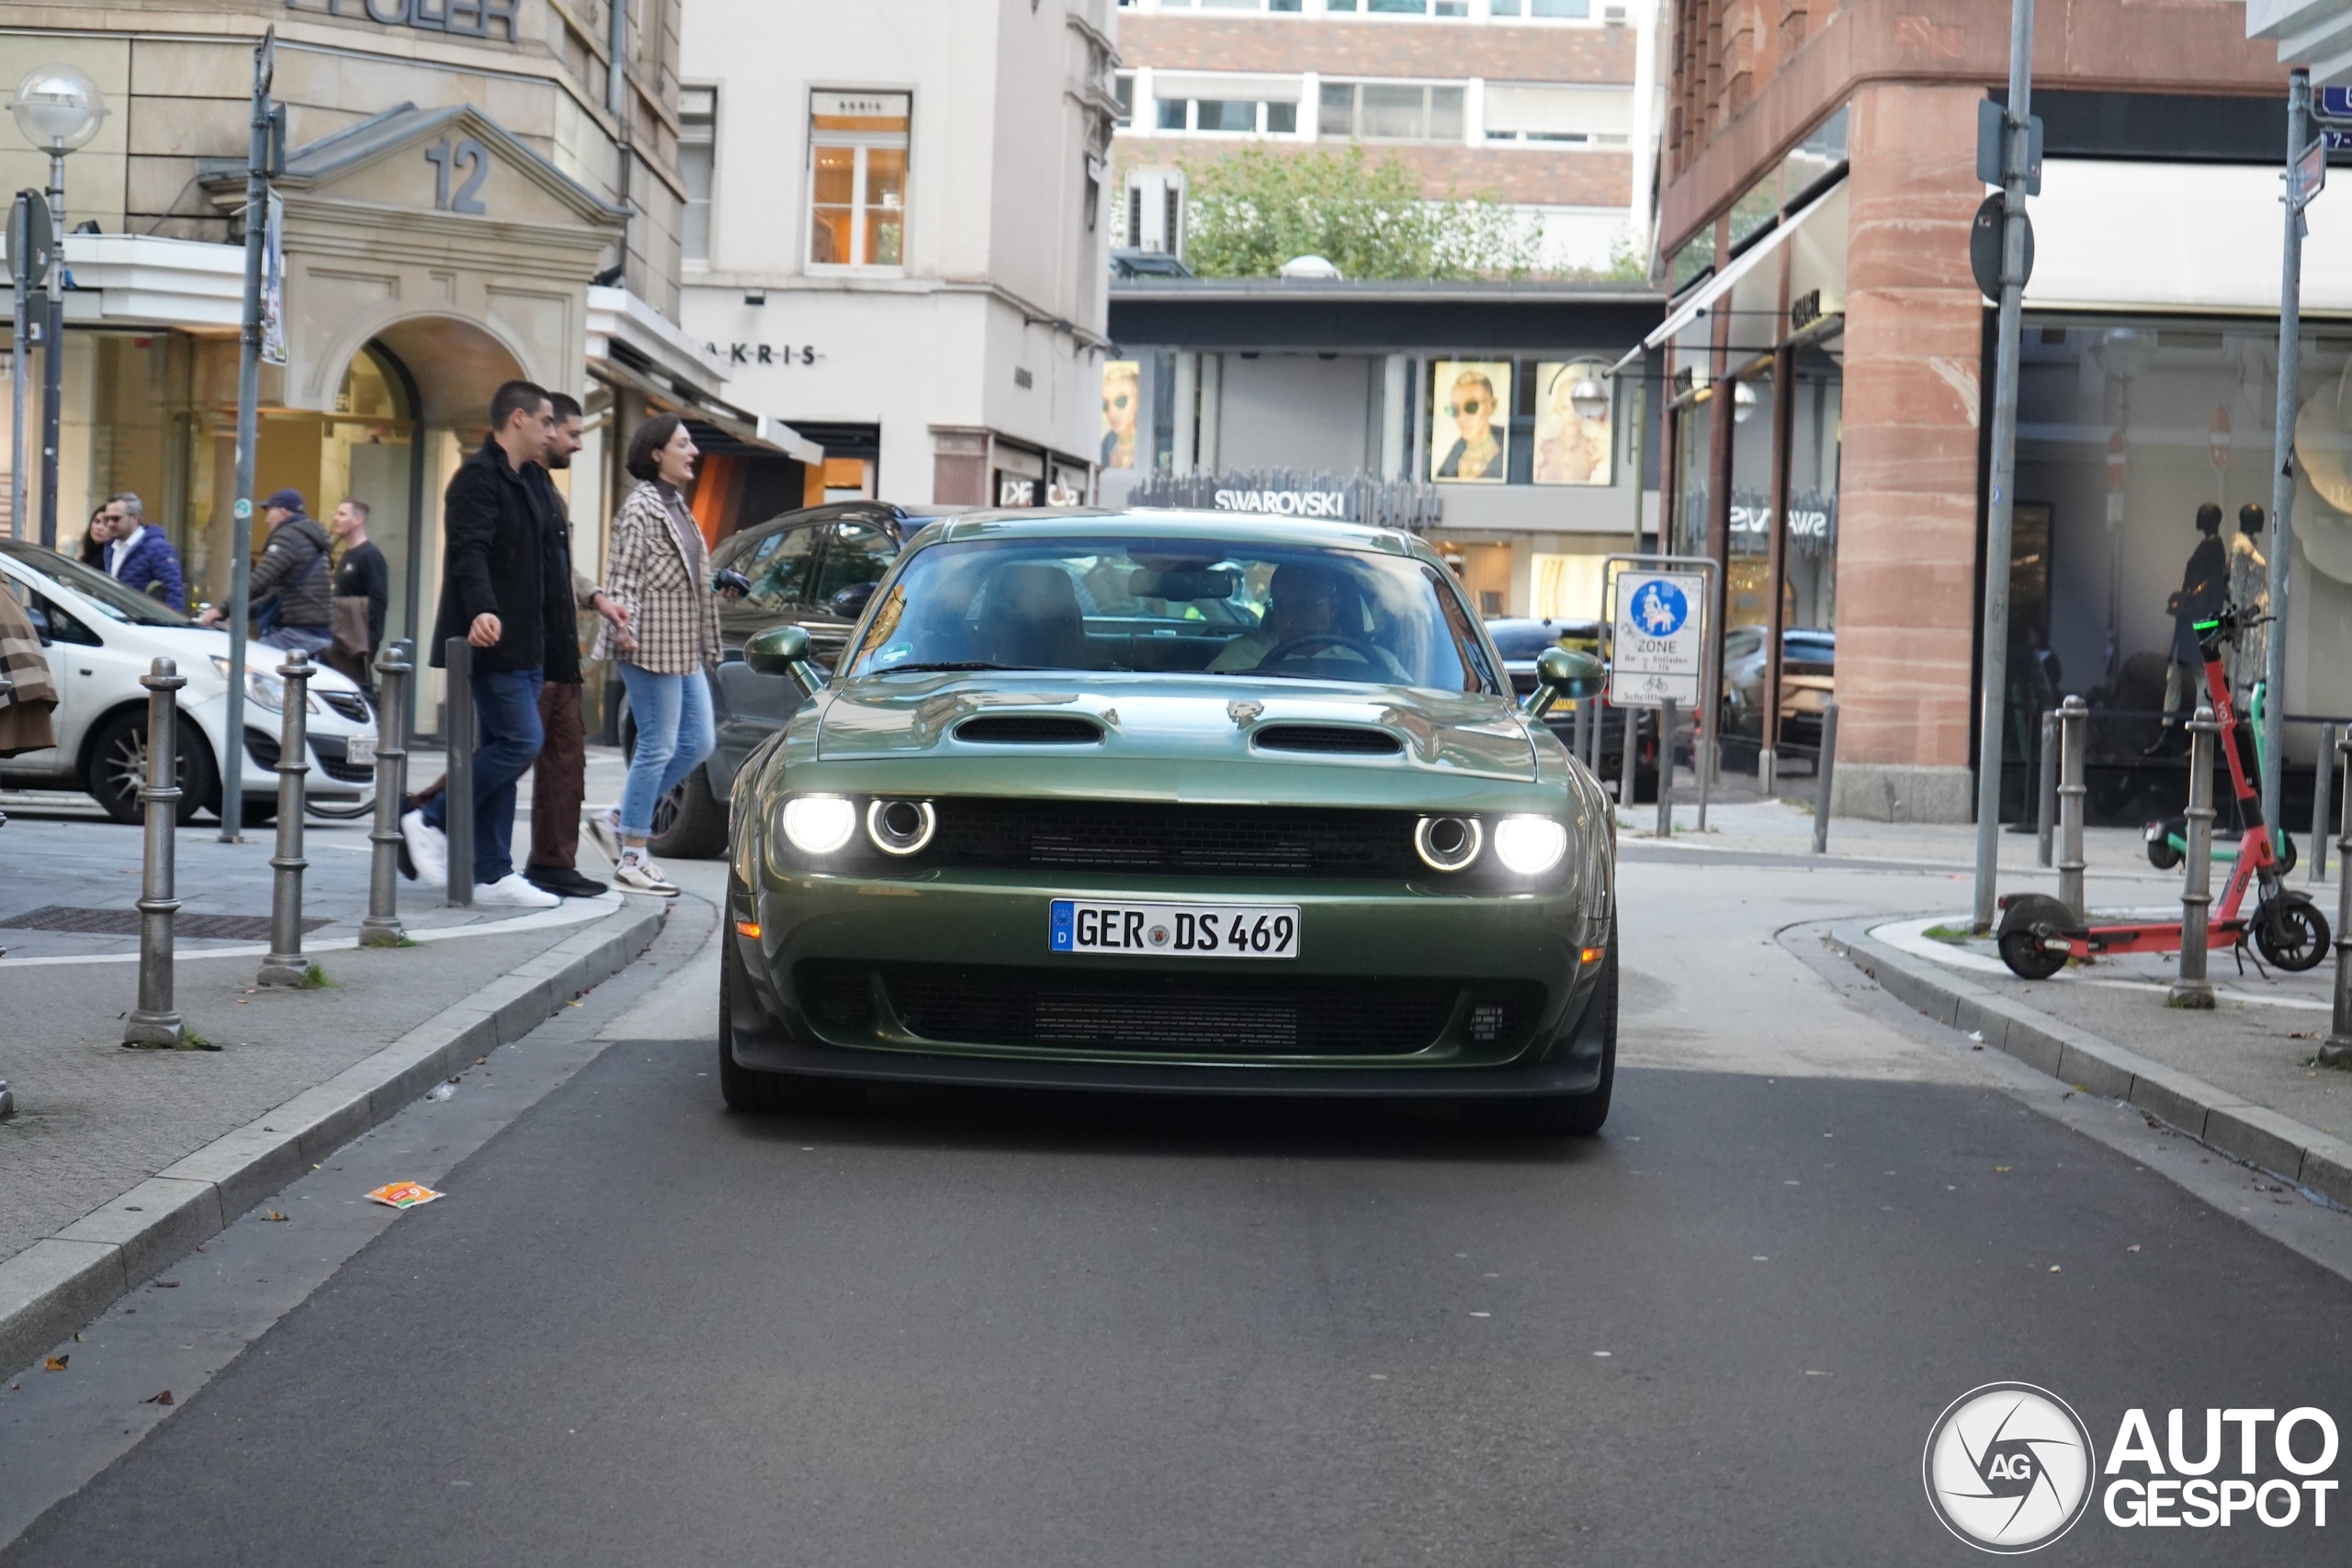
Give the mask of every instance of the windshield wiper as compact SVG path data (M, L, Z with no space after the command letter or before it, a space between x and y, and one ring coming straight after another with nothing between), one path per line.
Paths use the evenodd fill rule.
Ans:
M906 663L871 671L875 674L890 674L916 672L989 671L1030 671L1046 670L1055 667L1010 665L980 660Z

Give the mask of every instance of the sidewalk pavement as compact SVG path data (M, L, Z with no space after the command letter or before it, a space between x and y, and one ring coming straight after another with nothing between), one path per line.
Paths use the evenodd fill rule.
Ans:
M8 926L40 910L127 911L140 890L141 829L114 824L72 797L9 795L0 843L0 1066L19 1110L0 1123L0 1366L22 1346L47 1344L125 1289L168 1264L330 1150L532 1027L640 953L662 927L664 901L610 893L547 910L453 909L414 883L401 883L401 915L413 945L361 950L356 941L368 899L368 822L307 822L304 950L327 980L318 988L259 988L254 978L267 944L274 830L251 830L241 844L220 843L216 826L186 827L175 835L182 913L261 918L254 936L178 937L175 999L189 1028L218 1049L180 1052L124 1049L119 1021L136 998L137 936ZM591 797L617 780L615 757L591 763ZM583 840L581 866L594 877L605 863ZM438 776L437 756L415 775Z

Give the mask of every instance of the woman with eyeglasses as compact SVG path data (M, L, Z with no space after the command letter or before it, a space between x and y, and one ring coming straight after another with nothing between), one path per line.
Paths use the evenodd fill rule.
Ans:
M1099 461L1102 468L1133 468L1135 463L1136 424L1139 397L1139 367L1135 362L1114 361L1105 366L1103 379L1103 430Z
M1455 421L1459 434L1450 452L1437 470L1436 478L1466 480L1500 480L1503 477L1504 431L1492 421L1498 412L1498 399L1492 381L1482 372L1465 369L1454 379L1446 413Z

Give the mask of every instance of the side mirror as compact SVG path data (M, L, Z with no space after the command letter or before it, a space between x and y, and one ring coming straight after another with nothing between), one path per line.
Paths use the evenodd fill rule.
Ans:
M790 676L812 696L824 686L823 677L808 662L808 635L805 628L795 624L768 628L752 637L744 647L744 662L754 671L761 674Z
M828 606L831 613L845 619L855 619L865 609L878 584L873 581L852 584L841 590L829 600Z
M1539 718L1561 697L1579 700L1598 694L1605 688L1607 671L1604 664L1596 655L1555 647L1545 650L1537 660L1538 687L1526 701L1527 711Z

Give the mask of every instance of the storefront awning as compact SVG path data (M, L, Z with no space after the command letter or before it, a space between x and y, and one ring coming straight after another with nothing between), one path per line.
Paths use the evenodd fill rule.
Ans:
M635 365L625 355L590 360L591 373L611 383L628 386L649 397L658 407L673 412L689 421L711 425L745 446L784 456L810 466L822 463L825 449L781 421L749 412L715 398L684 389L673 379Z
M1629 353L1611 368L1613 375L1642 355L1663 345L1703 316L1804 226L1806 220L1844 190L1842 178L1798 212L1787 216L1772 231L1724 266L1668 314L1665 321L1648 334L1638 348Z

